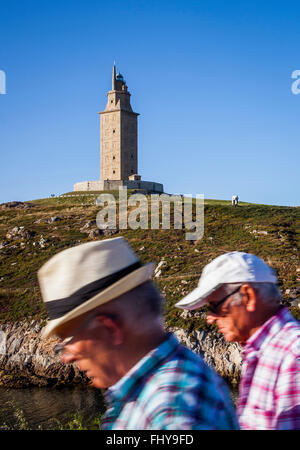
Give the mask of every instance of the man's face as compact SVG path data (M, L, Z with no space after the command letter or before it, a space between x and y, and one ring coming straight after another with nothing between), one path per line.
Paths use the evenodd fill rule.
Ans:
M78 368L86 374L92 381L93 386L99 388L106 388L114 384L118 379L116 372L116 365L114 362L113 347L109 338L109 332L101 322L94 317L86 320L79 324L76 323L64 333L61 337L70 339L65 346L62 355L62 362L67 363L72 363L76 362Z
M217 308L215 312L207 312L207 323L211 324L215 323L220 331L223 335L226 341L231 342L235 342L244 343L249 338L250 334L251 325L249 313L243 301L241 304L235 305L230 304L234 296L231 295ZM214 303L212 298L211 304L215 304Z

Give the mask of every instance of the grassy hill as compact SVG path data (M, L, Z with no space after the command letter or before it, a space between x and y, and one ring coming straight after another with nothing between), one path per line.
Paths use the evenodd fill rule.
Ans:
M296 287L300 280L299 245L300 208L261 205L242 203L237 208L233 208L230 201L205 200L205 224L204 237L198 242L185 240L185 230L121 230L112 237L122 236L126 238L143 262L153 261L157 263L164 259L161 276L154 279L166 297L166 318L168 325L191 329L195 326L199 327L199 317L186 321L180 317L181 311L174 308L174 303L196 286L203 267L212 259L227 251L239 250L254 253L262 258L277 271L282 291ZM92 224L81 230L90 221L94 221L99 208L95 203L96 191L93 195L74 195L36 200L27 203L29 207L11 207L0 206L0 318L2 322L37 319L46 319L46 313L41 297L36 276L38 268L52 256L65 248L97 239L107 239L102 235L94 237L88 233L97 227ZM291 308L292 313L300 319L297 308ZM283 297L288 301L288 296Z

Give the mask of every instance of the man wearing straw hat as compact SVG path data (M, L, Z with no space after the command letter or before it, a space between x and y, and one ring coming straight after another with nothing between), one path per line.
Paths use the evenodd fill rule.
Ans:
M108 408L101 425L102 429L110 430L159 429L181 430L200 429L238 429L237 420L224 382L201 358L180 344L173 335L165 332L162 314L162 300L159 292L151 280L154 267L152 263L142 265L124 238L120 237L80 245L63 251L51 258L39 271L38 276L43 297L50 319L44 331L44 338L57 334L62 340L63 351L62 358L63 363L77 363L79 369L85 372L95 387L107 390L104 394Z

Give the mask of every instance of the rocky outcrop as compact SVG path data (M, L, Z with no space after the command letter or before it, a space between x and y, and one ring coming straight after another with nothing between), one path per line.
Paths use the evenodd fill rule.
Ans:
M59 354L55 353L54 348L58 341L52 338L47 340L41 338L41 333L42 327L40 321L33 321L31 322L18 322L11 324L6 324L0 325L0 385L4 385L10 387L23 387L32 385L43 386L53 386L73 384L88 384L89 381L85 375L77 369L75 365L66 365L60 362L60 358Z
M21 227L16 226L7 232L6 237L5 235L6 239L11 240L28 239L33 236L34 236L35 232L25 230L24 226L19 226Z
M0 325L0 386L17 387L24 387L32 385L41 386L54 386L80 384L89 384L89 379L74 365L66 365L60 362L60 355L55 352L55 347L58 343L57 339L51 338L46 340L41 338L42 324L38 321L24 322ZM203 330L188 332L182 329L170 329L183 344L203 357L207 364L214 368L219 374L233 384L239 381L241 358L241 348L236 344L229 344L217 333L208 333Z
M98 229L96 220L89 220L84 226L80 228L80 232L83 233L87 233L90 239L91 238L96 238L102 235L106 237L110 237L119 232L119 228L113 229L111 229L107 227L106 228Z
M10 209L14 208L21 209L25 209L34 207L35 205L31 203L18 201L11 201L13 202L8 202L0 204L0 210Z
M209 333L203 330L195 330L190 334L186 330L173 328L174 329L170 329L175 335L179 341L196 353L202 356L206 363L213 368L225 379L232 385L239 384L242 359L241 354L241 348L239 344L226 342L222 336L216 332L211 332Z

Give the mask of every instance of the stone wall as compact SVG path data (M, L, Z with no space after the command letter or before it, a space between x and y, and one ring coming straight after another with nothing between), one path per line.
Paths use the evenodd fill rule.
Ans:
M144 190L148 192L163 193L163 185L159 183L149 181L133 180L107 180L103 181L99 180L91 181L79 182L74 184L74 191L88 191L117 190L121 187L125 186L129 189L140 189Z

